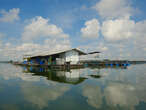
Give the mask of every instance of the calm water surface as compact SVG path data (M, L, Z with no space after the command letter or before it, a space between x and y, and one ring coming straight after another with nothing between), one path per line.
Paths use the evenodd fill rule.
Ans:
M27 68L16 66L9 64L0 64L0 110L146 110L146 64L132 65L127 68L97 68L92 69L88 68L84 69L77 69L69 71L52 71L47 69L41 68Z

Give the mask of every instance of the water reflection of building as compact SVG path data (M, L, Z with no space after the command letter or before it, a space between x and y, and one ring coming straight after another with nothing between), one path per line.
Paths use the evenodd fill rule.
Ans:
M103 68L92 68L76 69L72 69L68 71L54 70L52 70L48 68L39 67L31 66L29 67L24 67L23 69L25 73L35 73L32 75L41 76L47 77L48 80L50 80L62 83L77 84L78 84L84 81L85 79L93 77L92 78L100 79L98 78L104 77L103 73L104 72L100 73L100 69L102 71ZM110 68L113 69L123 69L121 68ZM109 69L108 67L107 69ZM126 69L125 67L124 69Z
M32 75L35 75L47 77L48 80L50 80L62 83L77 84L82 83L86 78L80 76L81 72L80 74L80 69L78 69L67 71L53 71L48 68L32 67L24 67L24 72L33 73L35 73Z

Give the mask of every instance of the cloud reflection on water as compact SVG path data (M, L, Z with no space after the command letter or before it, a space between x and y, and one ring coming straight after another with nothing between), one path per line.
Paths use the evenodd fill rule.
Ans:
M65 85L60 85L51 83L53 84L50 85L45 87L40 85L40 86L35 84L25 83L24 82L21 86L21 90L24 96L24 99L35 106L40 109L42 109L46 107L48 107L48 101L53 101L62 96L63 96L64 93L70 89L70 87Z
M41 69L31 68L31 70L25 68L25 72L21 67L16 67L11 65L7 65L10 68L6 69L5 67L6 65L0 65L1 70L0 74L0 78L2 90L7 88L3 85L8 82L9 86L15 86L12 81L12 85L9 84L9 80L12 80L17 82L19 87L20 87L20 91L19 92L23 95L24 99L20 99L30 104L27 105L31 106L30 105L37 109L42 109L49 108L49 103L52 102L56 103L59 100L68 102L68 100L66 96L66 92L67 94L69 93L73 95L75 99L77 99L81 104L83 100L88 104L84 105L79 105L82 106L89 106L94 108L95 109L103 109L103 107L105 107L111 109L128 109L132 110L136 108L135 107L139 106L141 102L145 102L146 104L146 94L145 96L146 88L146 80L145 65L134 65L127 69L123 69L105 68L100 69L98 68L91 69L91 68L80 69L76 69L69 71L52 71L48 69L45 70ZM82 100L80 100L79 96L83 96ZM74 107L74 101L70 102ZM75 92L79 92L78 94ZM2 81L5 80L5 82ZM21 104L20 107L21 109Z
M135 110L135 106L139 106L140 102L145 102L146 104L146 94L145 96L146 88L146 74L144 70L143 70L144 65L140 65L142 66L134 66L135 68L124 71L120 71L119 73L115 73L118 71L108 70L108 72L109 72L108 77L103 77L101 81L100 79L97 84L102 83L99 85L96 84L97 82L92 83L92 85L85 84L83 87L82 92L83 90L82 95L86 97L87 99L87 103L91 106L95 108L102 108L103 100L104 99L108 107L112 109L118 109L118 108L131 110ZM129 76L136 77L136 79L131 79L131 77ZM101 89L103 89L102 93L101 90ZM107 73L107 70L105 70L106 71Z

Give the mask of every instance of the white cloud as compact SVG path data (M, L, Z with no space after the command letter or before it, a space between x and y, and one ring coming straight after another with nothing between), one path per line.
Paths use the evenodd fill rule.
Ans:
M69 39L69 35L64 33L62 29L53 24L49 24L48 21L50 20L40 17L36 17L30 21L32 22L30 23L24 27L24 31L21 37L20 36L20 43L16 45L8 42L2 45L2 47L0 51L2 52L1 59L6 59L6 60L10 59L15 60L22 60L23 55L29 54L30 55L34 55L39 54L43 52L44 53L50 52L50 51L54 50L54 51L62 49L67 49L71 48L71 44ZM22 39L23 42L21 42ZM0 44L1 46L1 42Z
M24 41L28 41L40 38L46 37L50 38L51 37L55 37L68 38L69 36L69 35L64 33L62 29L53 24L49 24L49 19L41 18L43 17L39 16L34 18L30 21L32 22L26 26L25 25L24 32L22 34L22 38Z
M8 45L6 44L1 47L3 47L1 51L2 51L2 56L6 57L5 58L5 59L9 60L7 59L18 60L22 60L24 54L25 55L40 55L42 53L48 53L52 51L53 49L53 51L63 49L69 49L70 47L70 41L68 40L51 39L50 39L48 39L43 43L45 44L33 43L23 43L19 45L10 44Z
M1 42L0 44L0 48L1 46L0 50L2 54L1 55L0 61L1 60L21 60L23 59L23 55L38 55L42 53L48 53L52 51L53 49L53 51L63 49L67 49L71 48L70 45L70 41L68 40L51 39L50 39L47 39L43 44L35 43L24 43L17 45L12 44L8 43L1 45Z
M81 31L83 37L92 38L98 37L99 35L100 25L98 20L96 19L91 19L93 20L86 21L85 24L86 27L82 28Z
M145 31L146 25L146 20L142 21L135 22L135 21L129 18L122 18L118 19L112 20L107 20L103 22L101 30L102 34L104 38L107 42L106 43L110 51L111 50L115 50L111 52L109 51L114 59L118 58L125 59L138 60L142 60L146 59L146 53L144 49L146 46L146 35Z
M93 42L89 44L79 46L79 48L83 50L88 53L88 52L95 51L104 52L108 50L107 44L106 46L102 41L98 43L97 42L96 40L95 42Z
M94 8L104 20L103 19L102 24L98 33L101 31L101 33L103 37L103 39L99 39L91 42L87 42L86 44L80 46L80 48L84 49L88 51L92 51L95 50L100 51L103 53L101 57L103 58L116 59L123 59L138 60L142 60L146 59L146 54L145 50L146 44L146 35L145 31L146 27L146 20L136 22L135 20L131 19L131 17L134 13L132 12L136 11L131 5L131 0L100 0L100 1L96 3L97 4L91 8ZM88 33L83 34L84 30L86 33L88 29L87 26L86 27L81 29L82 35L86 35L87 38Z
M13 22L17 20L19 20L19 15L20 9L18 8L12 8L14 9L10 9L8 12L4 10L0 11L0 14L3 16L1 17L0 18L0 22Z
M113 18L117 18L121 17L130 16L132 15L134 9L131 7L130 0L99 0L101 1L97 2L95 6L93 6L93 10L94 9L98 12L101 17L106 18L111 18L109 19Z
M109 58L111 50L110 51L111 47L110 49L107 44L101 41L99 42L95 40L96 41L92 41L92 43L79 46L80 49L83 50L88 53L88 52L92 52L97 51L102 53L93 54L89 55L91 54L85 56L81 56L80 59L81 60L100 60Z
M23 51L21 50L26 51L27 51L34 48L38 48L40 46L37 44L27 43L23 43L23 44L17 47L16 48L17 51Z
M129 38L133 36L133 30L135 27L135 22L132 20L126 19L128 18L122 18L124 19L109 20L103 22L101 32L102 30L102 33L106 40L111 41L116 41L125 39Z
M141 37L146 38L146 31L145 33L146 27L146 20L142 21L140 21L136 23L134 31L134 35L138 37Z
M145 29L146 27L146 20L142 21L136 22L135 21L128 18L120 18L122 19L108 20L107 20L103 22L101 30L102 34L107 41L114 41L125 40L127 43L126 39L132 38L132 42L135 42L135 44L139 41L144 43L141 44L144 44L146 37Z

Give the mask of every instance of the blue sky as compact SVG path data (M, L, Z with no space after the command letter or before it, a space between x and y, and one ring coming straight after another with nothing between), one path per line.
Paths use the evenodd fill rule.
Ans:
M123 59L146 59L146 36L145 32L146 26L146 17L145 13L146 7L145 8L146 0L137 1L139 0L22 0L24 1L16 0L0 0L0 51L1 55L0 60L13 59L20 59L25 54L33 54L42 52L47 51L63 49L70 48L79 48L84 51L101 51L102 53L101 58Z

